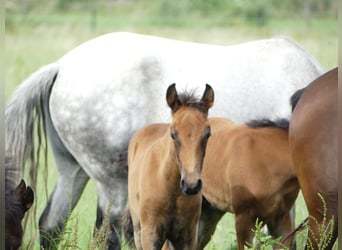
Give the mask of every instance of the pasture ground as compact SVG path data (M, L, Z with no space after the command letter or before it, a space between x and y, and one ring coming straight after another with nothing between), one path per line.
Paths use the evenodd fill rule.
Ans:
M338 55L337 19L321 18L313 19L309 22L299 19L272 19L265 25L261 27L246 23L242 24L216 25L212 20L200 19L171 25L131 18L126 20L124 16L99 16L96 30L90 28L88 15L80 13L71 13L67 15L59 14L45 14L28 16L25 20L19 15L11 14L6 18L5 49L5 94L6 100L18 85L26 78L40 67L56 60L67 52L81 43L98 35L116 31L130 31L185 40L218 44L233 44L246 41L281 35L289 36L298 42L317 59L327 70L334 67L338 64L337 53ZM77 247L69 248L87 249L92 235L96 211L96 190L93 182L90 180L80 200L71 216L71 224L70 231L76 232L73 227L77 228ZM41 170L35 199L39 216L47 203L47 195L51 193L56 180L57 174L52 155L49 153L48 171ZM228 213L219 224L215 234L207 249L230 249L236 246L234 223L234 217ZM308 216L301 194L297 201L296 214L296 225ZM29 243L30 233L27 233L23 245L23 249L39 249L38 238L31 244ZM47 193L43 190L47 182ZM32 217L33 209L28 214ZM31 223L28 228L34 228Z

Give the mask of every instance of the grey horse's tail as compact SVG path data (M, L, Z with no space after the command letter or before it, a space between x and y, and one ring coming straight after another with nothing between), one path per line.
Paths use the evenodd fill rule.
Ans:
M134 248L135 244L134 243L134 233L133 224L129 208L126 208L126 209L122 217L122 230L127 244L130 248Z
M25 161L30 159L30 171L31 179L34 172L35 172L33 168L38 164L40 150L45 138L45 145L46 143L46 134L44 120L45 120L43 106L44 99L48 98L53 83L58 73L59 68L57 62L43 67L34 73L19 86L6 104L5 111L5 157L6 163L12 167L11 171L6 172L7 178L18 184L23 174ZM35 140L37 140L37 146L35 146ZM35 132L37 137L35 139Z
M47 165L47 144L45 124L45 117L44 108L47 104L51 88L58 74L59 68L58 63L53 63L43 67L34 73L23 82L15 91L6 104L5 111L5 166L6 180L18 184L23 177L25 164L29 159L29 169L30 179L29 183L33 190L36 191L37 177L40 154L44 152L45 158L45 169ZM36 222L37 207L34 203L34 211L32 220ZM25 228L27 225L27 220L25 220Z

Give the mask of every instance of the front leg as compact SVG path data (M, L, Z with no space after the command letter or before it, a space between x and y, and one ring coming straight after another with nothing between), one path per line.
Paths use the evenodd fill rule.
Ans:
M251 244L253 243L253 235L252 230L255 224L255 223L249 214L249 210L245 212L241 213L235 215L235 225L237 237L238 244L238 248L239 250L243 250L245 245L248 243Z
M165 238L162 233L158 232L157 226L152 224L145 224L141 223L141 239L142 249L155 250L160 250L162 247L165 241Z
M178 237L175 238L171 240L173 247L168 249L177 249L192 250L197 249L198 237L198 231L199 223L196 224L193 224L193 225L186 228L178 233Z
M289 210L288 212L281 216L274 218L268 223L267 224L269 231L273 238L277 238L281 236L284 241L283 244L291 249L296 249L295 245L295 234L291 235L294 229L290 212ZM276 246L273 248L278 249L284 248L283 245L279 245L281 246Z

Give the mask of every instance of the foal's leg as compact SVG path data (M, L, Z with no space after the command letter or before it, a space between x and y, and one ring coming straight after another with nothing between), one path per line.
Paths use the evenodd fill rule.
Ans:
M141 230L140 223L138 219L139 218L135 218L132 216L133 225L134 231L134 238L135 246L137 250L142 250L141 237Z
M75 206L80 197L89 178L79 164L67 150L59 138L55 131L48 127L48 133L50 136L50 141L53 151L56 164L59 174L57 181L52 194L49 199L48 203L41 216L39 221L39 225L41 238L41 244L45 249L49 249L51 239L55 240L55 242L58 242L58 233L62 231L66 222L68 216Z
M252 228L254 228L255 222L251 217L248 210L243 212L235 215L235 225L237 237L238 247L239 250L243 250L246 243L248 243L252 244L253 242L253 237Z
M220 220L225 213L225 212L221 211L214 207L204 198L203 197L202 203L202 207L200 219L199 224L198 240L197 249L199 250L203 249L207 245L215 231L217 225Z
M194 227L189 226L191 227L187 229L180 232L179 231L179 236L173 240L171 245L169 244L171 247L168 248L170 249L175 249L192 250L197 249L197 226L192 226Z
M156 250L160 250L162 248L165 241L165 239L158 231L157 226L153 225L151 225L141 224L141 239L142 249Z

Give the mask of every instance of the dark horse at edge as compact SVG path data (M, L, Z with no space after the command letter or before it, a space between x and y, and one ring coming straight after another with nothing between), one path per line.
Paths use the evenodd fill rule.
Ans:
M298 178L309 214L309 230L306 249L331 249L337 238L338 232L338 120L338 69L335 68L315 80L306 88L298 91L293 95L291 99L293 111L289 129L290 148ZM324 239L324 236L329 235L328 230L332 234Z

